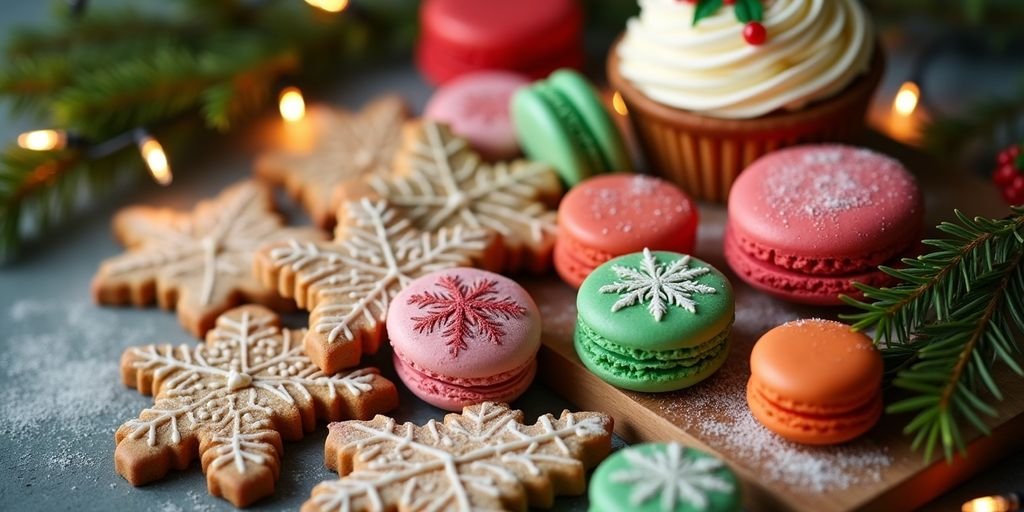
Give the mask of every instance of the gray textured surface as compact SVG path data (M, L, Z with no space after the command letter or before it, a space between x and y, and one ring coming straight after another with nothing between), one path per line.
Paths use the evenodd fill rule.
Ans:
M125 347L153 342L194 343L178 326L175 315L157 310L98 308L89 301L89 281L99 261L120 251L109 231L109 217L118 206L136 202L185 208L249 173L251 160L269 133L257 128L253 132L215 141L193 159L176 163L176 184L164 190L144 179L129 193L110 199L29 248L25 256L0 270L0 510L125 510L200 511L233 509L228 503L207 495L205 479L197 466L150 485L135 489L113 471L113 433L117 426L153 402L122 386L117 372L119 355ZM315 483L335 476L322 467L322 450L326 429L319 429L300 442L287 444L276 495L259 503L253 510L296 509ZM354 107L380 92L398 91L419 107L430 92L405 62L383 64L380 69L344 79L316 100ZM928 506L935 510L954 510L967 498L1024 486L1024 454L1018 453ZM45 2L0 1L0 33L13 24L43 19ZM528 417L569 406L537 385L517 405L525 409ZM405 394L396 418L418 422L441 416L441 412ZM8 123L3 115L0 140L7 141L29 124L23 119ZM584 510L584 500L560 499L558 510ZM272 126L275 122L271 115L263 124ZM297 325L303 320L300 315L290 320Z

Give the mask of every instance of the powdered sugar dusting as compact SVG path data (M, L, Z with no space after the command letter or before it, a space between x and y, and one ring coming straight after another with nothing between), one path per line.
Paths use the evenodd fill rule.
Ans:
M900 196L906 188L909 177L897 161L871 151L834 146L824 147L777 155L763 182L764 203L772 206L773 219L786 226L795 219L808 219L820 230L835 226L843 213L868 208L876 208L885 203L904 199Z
M700 438L716 451L730 454L732 459L757 474L760 480L780 483L799 493L819 493L881 482L885 472L895 462L887 449L865 438L843 445L831 447L810 447L789 442L768 430L755 419L746 403L746 385L749 378L749 354L755 341L768 330L789 321L800 321L808 315L804 308L783 303L761 294L750 292L738 294L737 316L731 339L730 357L722 368L706 381L661 401L661 409L688 431Z
M643 175L636 175L625 178L629 180L623 187L621 181L613 182L606 186L594 185L582 187L581 191L591 220L602 225L600 229L602 236L614 232L641 239L660 229L673 226L675 222L692 214L692 204L679 193L671 194L673 186L664 181L654 177Z

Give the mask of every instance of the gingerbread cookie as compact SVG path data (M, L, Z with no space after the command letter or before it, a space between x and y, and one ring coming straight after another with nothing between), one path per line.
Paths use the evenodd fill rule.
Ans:
M334 242L318 243L298 239L271 244L259 251L255 259L256 272L264 284L277 290L282 296L294 298L299 306L310 310L309 330L304 340L305 352L324 372L331 373L358 364L362 354L376 352L384 331L384 322L390 301L413 279L436 270L468 265L481 258L488 239L487 233L458 226L452 229L442 228L430 233L416 229L410 220L384 201L364 199L344 204L340 212Z
M112 305L133 304L140 307L156 301L164 309L177 309L180 322L192 335L201 336L212 327L218 315L235 305L245 302L260 303L278 309L290 309L294 306L257 281L251 271L253 254L259 246L269 241L288 239L310 241L324 239L323 234L312 228L285 228L274 209L272 196L268 187L252 182L241 182L225 190L214 199L200 202L191 213L162 208L130 207L119 211L114 219L114 233L128 251L103 262L92 282L92 293L97 303Z
M525 160L491 163L482 162L480 156L470 148L465 140L453 135L447 126L428 121L407 126L404 146L397 156L393 175L375 175L368 178L369 187L378 195L405 212L418 228L428 231L459 226L476 229L487 229L493 236L489 259L496 265L489 270L509 271L528 270L541 272L549 268L556 234L556 208L563 191L558 175L548 165ZM339 192L350 196L363 191L350 184Z
M146 395L155 395L155 405L121 426L116 433L115 467L119 474L136 486L162 478L171 468L185 469L198 451L211 493L242 507L272 493L280 469L281 440L296 440L314 428L317 419L368 418L397 406L396 387L371 368L329 376L319 371L303 353L299 341L304 331L281 329L277 315L262 306L249 305L229 310L217 319L217 326L206 334L206 345L152 345L126 349L120 362L124 383Z
M431 420L422 428L409 423L397 424L393 418L378 416L371 421L348 421L332 424L326 444L326 464L341 475L341 479L318 484L302 508L303 512L402 510L444 510L457 511L498 510L524 510L529 507L552 507L555 495L582 494L585 490L585 471L599 462L610 452L613 419L601 413L563 411L560 417L543 415L532 425L523 425L523 412L509 409L508 405L485 402L464 408L462 414L447 414L442 424Z
M258 176L272 183L282 185L299 200L316 224L326 229L335 225L335 214L338 206L333 195L339 183L369 174L388 172L401 143L401 128L407 117L407 108L403 100L396 96L383 96L365 106L361 112L353 113L342 110L312 110L309 122L313 125L313 140L307 149L300 151L280 151L264 154L256 162L255 171Z

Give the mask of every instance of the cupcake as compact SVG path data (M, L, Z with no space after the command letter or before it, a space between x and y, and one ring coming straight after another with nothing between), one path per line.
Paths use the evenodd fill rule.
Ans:
M640 16L629 20L625 33L608 54L609 83L622 94L650 168L673 180L697 198L724 201L734 180L743 168L769 151L803 142L850 141L863 132L866 109L884 68L884 58L876 46L872 22L858 0L776 0L763 2L763 11L748 9L750 2L738 2L710 12L706 1L640 0Z

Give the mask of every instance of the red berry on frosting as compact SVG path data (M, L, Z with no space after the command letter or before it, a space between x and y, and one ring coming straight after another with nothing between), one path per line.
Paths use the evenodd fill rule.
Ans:
M734 5L736 0L724 0L724 4L727 5Z
M764 43L767 38L767 33L765 27L760 23L755 21L751 21L744 26L743 33L743 37L748 44L756 46Z
M993 175L993 182L1000 187L1008 187L1020 173L1017 170L1012 163L1006 163L999 166Z

